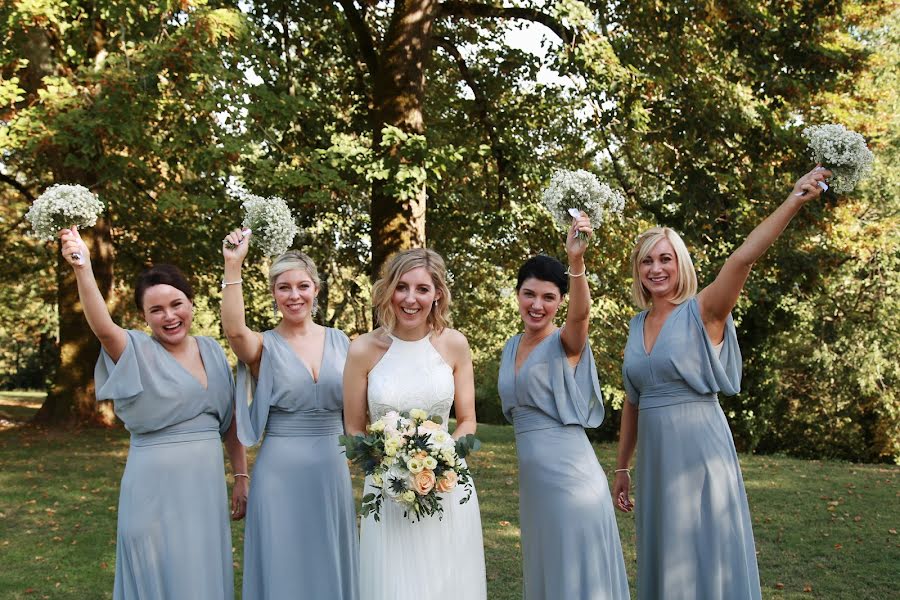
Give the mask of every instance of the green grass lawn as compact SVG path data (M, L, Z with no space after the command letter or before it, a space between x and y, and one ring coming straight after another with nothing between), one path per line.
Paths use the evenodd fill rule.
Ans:
M41 395L0 394L0 599L62 598L79 600L111 597L115 552L115 528L118 486L128 450L128 433L121 430L46 431L19 425L40 406ZM767 456L741 456L755 530L764 598L896 599L900 554L900 468L888 465L868 465ZM479 426L483 449L470 460L480 498L488 576L488 597L492 600L512 600L521 598L517 471L512 429L505 426ZM633 516L617 514L629 576L635 573ZM610 443L596 446L602 466L611 472L616 448ZM233 528L236 574L239 590L242 529L239 523Z

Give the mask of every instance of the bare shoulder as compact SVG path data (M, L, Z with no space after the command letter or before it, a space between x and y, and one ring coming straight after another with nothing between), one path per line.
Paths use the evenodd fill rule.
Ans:
M457 330L449 328L444 328L441 333L433 336L433 342L436 348L445 356L451 356L457 359L465 358L470 356L470 348L467 340L464 334Z
M367 371L371 369L385 353L390 345L390 339L385 334L380 328L373 331L360 335L351 341L348 349L347 362L353 361L360 365L364 365Z

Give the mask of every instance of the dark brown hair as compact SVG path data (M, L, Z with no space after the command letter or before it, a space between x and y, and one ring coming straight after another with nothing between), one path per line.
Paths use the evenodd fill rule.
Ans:
M143 312L143 300L146 290L151 287L157 285L169 285L183 292L192 303L195 295L192 287L185 276L178 268L173 265L167 264L159 264L151 267L139 274L136 280L134 288L134 298L135 304L139 311Z

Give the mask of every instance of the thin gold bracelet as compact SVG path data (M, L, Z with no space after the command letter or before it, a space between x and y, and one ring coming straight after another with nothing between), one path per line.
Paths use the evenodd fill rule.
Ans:
M584 276L586 273L586 265L584 269L581 273L577 274L572 273L568 267L566 270L566 274L570 277L576 278L579 277Z

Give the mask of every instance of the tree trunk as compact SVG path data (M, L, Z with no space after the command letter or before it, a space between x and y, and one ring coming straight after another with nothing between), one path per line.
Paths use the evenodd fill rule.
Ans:
M425 83L425 68L432 49L431 30L439 10L438 0L409 0L397 2L384 41L379 69L374 79L372 122L373 146L387 156L396 157L400 149L396 147L381 149L382 131L385 126L392 125L406 132L418 134L425 133L422 111ZM372 279L377 278L383 264L392 253L406 248L425 246L426 191L424 184L412 199L401 199L390 193L386 181L375 181L372 186L371 209L372 243Z
M100 351L99 342L90 329L81 308L73 270L59 253L57 270L60 362L53 383L45 401L34 418L34 422L50 425L112 425L115 420L111 404L96 402L93 375L93 368ZM101 218L94 227L80 232L91 251L91 262L94 274L101 293L108 300L112 291L114 255L107 221Z

